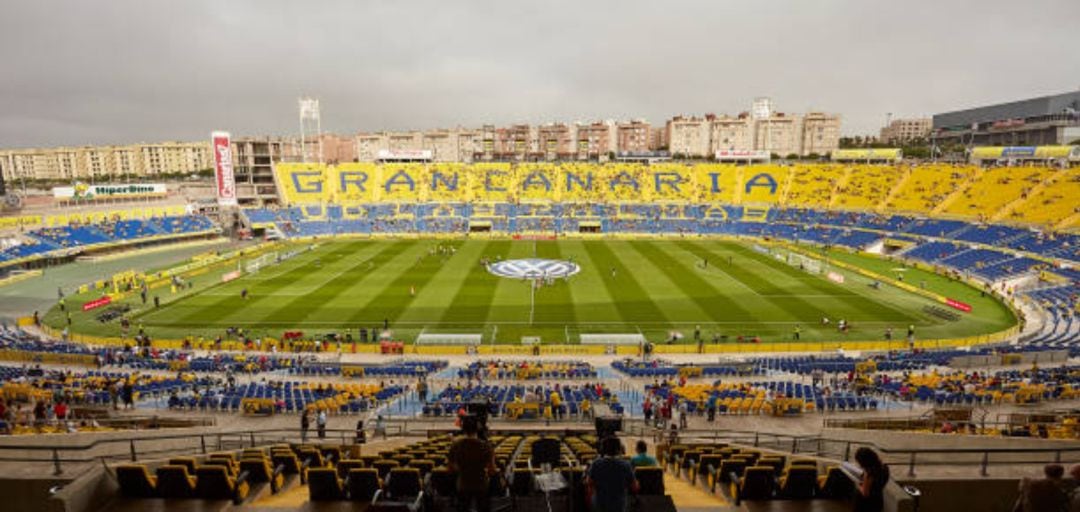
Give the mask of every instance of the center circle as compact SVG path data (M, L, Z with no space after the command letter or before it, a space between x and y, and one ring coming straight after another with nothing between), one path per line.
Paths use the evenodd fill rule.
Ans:
M488 265L487 270L494 275L507 278L524 279L551 279L568 277L580 272L580 266L570 261L547 259L531 258L527 259L518 259L499 261Z

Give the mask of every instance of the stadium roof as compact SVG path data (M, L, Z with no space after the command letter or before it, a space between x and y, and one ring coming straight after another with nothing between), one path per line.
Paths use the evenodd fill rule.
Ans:
M958 127L969 128L972 124L1014 119L1023 119L1058 114L1080 112L1080 91L1064 93L950 112L933 115L933 128L938 129Z

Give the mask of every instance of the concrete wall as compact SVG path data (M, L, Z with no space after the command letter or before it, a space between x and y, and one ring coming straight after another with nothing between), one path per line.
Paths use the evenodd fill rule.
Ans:
M899 480L900 485L913 485L923 494L919 500L919 512L977 511L982 512L1010 512L1018 496L1019 479L994 479L989 478L968 480L954 479L912 480Z
M1033 363L1043 364L1064 362L1068 360L1068 352L1064 350L1057 351L1031 352L1012 354L1007 355L1018 357L1020 360L1012 365L1026 368L1030 368ZM970 356L959 356L951 359L949 366L955 368L979 368L995 366L1000 366L1002 363L1002 355L974 355Z
M0 494L3 498L0 510L9 511L44 511L51 512L58 509L51 508L49 496L49 489L55 486L66 484L66 480L48 478L38 479L27 479L5 478L0 480Z

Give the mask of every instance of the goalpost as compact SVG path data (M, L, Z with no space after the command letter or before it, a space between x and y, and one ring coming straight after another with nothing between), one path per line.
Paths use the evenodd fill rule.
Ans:
M278 252L272 252L260 256L252 260L247 261L245 264L245 273L252 274L256 273L264 267L272 265L278 261Z
M792 252L788 252L787 262L792 266L805 270L812 273L819 274L822 272L822 265L821 261L816 259L807 257L797 253Z

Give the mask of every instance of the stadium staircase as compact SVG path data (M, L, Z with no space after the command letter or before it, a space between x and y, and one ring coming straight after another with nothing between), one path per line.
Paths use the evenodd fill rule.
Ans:
M1046 178L1025 193L1014 199L1005 205L990 217L990 221L994 222L1011 220L1008 218L1022 206L1026 204L1030 198L1034 197L1040 193L1045 189L1051 186L1061 178L1065 173L1059 172L1055 172L1049 174Z
M908 167L904 167L901 176L890 189L885 198L881 203L875 206L872 210L879 212L885 212L887 205L893 204L896 198L905 187L912 176L912 170Z
M841 195L841 192L847 185L850 181L853 171L853 167L845 167L841 178L837 180L832 189L827 207L831 209L835 208Z
M933 216L939 215L944 212L954 203L963 198L965 193L976 181L976 175L972 174L967 177L956 185L952 192L948 194L946 198L931 209L929 213Z

